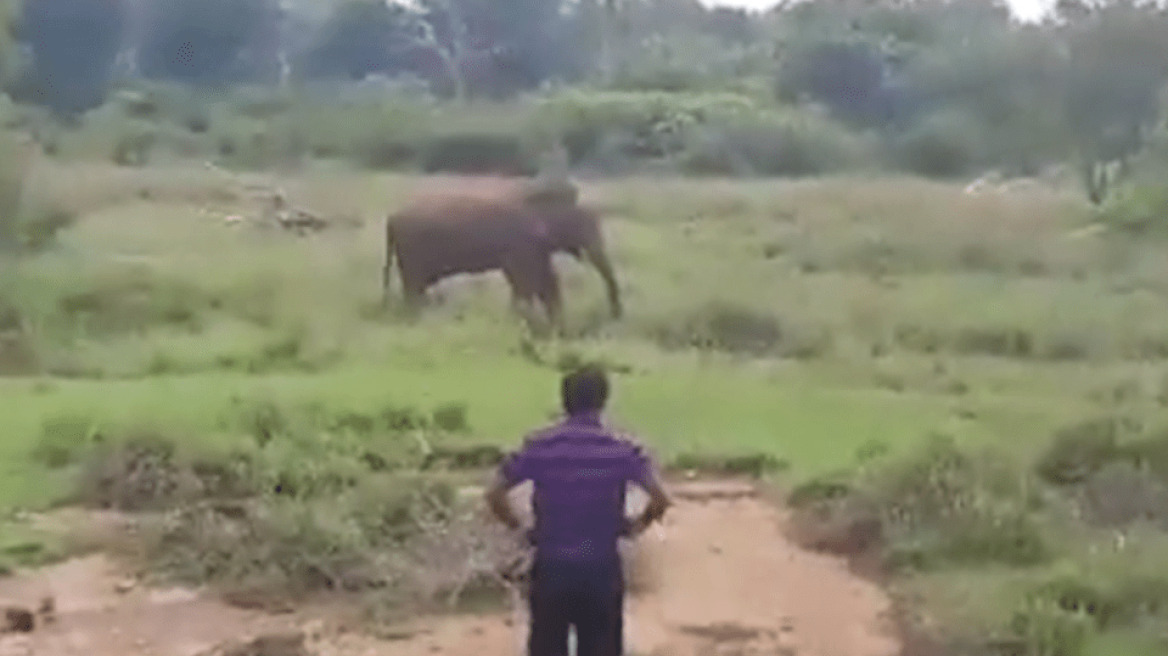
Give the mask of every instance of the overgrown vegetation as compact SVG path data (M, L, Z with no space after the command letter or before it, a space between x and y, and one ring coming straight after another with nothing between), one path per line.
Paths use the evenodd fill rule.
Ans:
M790 500L800 511L807 541L820 548L856 555L875 550L888 570L903 575L908 588L928 590L930 585L950 585L970 568L992 577L975 592L1012 604L1001 610L976 605L964 609L966 626L927 617L928 628L956 654L996 649L1018 654L1088 654L1109 637L1164 626L1168 583L1158 571L1143 569L1168 547L1162 515L1164 485L1162 455L1168 447L1161 430L1123 430L1123 417L1107 417L1061 428L1030 468L1004 451L960 446L950 437L936 436L921 453L808 482L792 491ZM942 617L952 608L937 610Z
M141 535L138 551L157 574L193 583L213 583L232 591L272 599L331 590L365 594L389 610L428 604L457 604L463 595L500 595L523 552L496 526L484 522L475 499L460 498L457 487L494 460L482 460L483 446L450 440L441 422L463 432L467 426L456 421L458 404L443 404L429 416L411 408L388 406L376 414L326 410L318 406L291 408L258 399L241 403L221 421L224 439L210 445L149 428L127 429L101 425L86 416L58 416L46 422L32 457L47 469L71 471L76 489L63 501L136 514Z

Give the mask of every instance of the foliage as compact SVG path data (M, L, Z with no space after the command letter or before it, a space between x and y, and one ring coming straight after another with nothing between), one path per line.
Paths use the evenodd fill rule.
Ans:
M1070 71L1066 104L1069 126L1077 136L1083 157L1089 161L1106 161L1129 158L1142 146L1145 131L1158 118L1160 93L1168 79L1168 43L1164 37L1168 24L1168 15L1138 8L1128 2L1118 2L1104 7L1073 29L1069 39Z
M101 30L84 30L90 48L65 48L70 22L51 19L58 14L83 18L91 6L80 0L63 3L30 3L17 38L33 55L12 90L19 100L73 113L99 106L114 72L133 88L145 80L218 85L299 80L301 93L326 80L334 86L319 99L285 92L287 104L260 118L238 111L258 126L215 111L175 108L183 117L155 114L150 121L173 120L190 130L123 128L104 156L132 165L171 150L183 158L219 156L232 165L260 169L313 157L345 156L381 169L471 170L444 152L494 152L492 168L517 166L516 140L450 128L434 115L433 138L403 138L383 120L361 126L366 139L331 140L318 129L349 110L336 100L357 92L391 107L412 83L439 97L514 102L527 92L542 106L536 123L511 132L525 138L563 137L573 162L614 171L645 168L718 175L800 175L883 167L945 179L997 168L1004 176L1036 176L1055 163L1071 161L1082 174L1089 198L1101 204L1115 187L1120 193L1111 212L1117 224L1143 226L1158 210L1159 196L1147 181L1120 189L1109 162L1119 160L1122 175L1145 146L1162 106L1168 22L1162 10L1132 2L1060 4L1057 21L1017 25L1002 4L973 1L899 3L840 0L785 4L770 15L707 7L695 0L566 3L561 0L431 0L413 5L357 0L321 5L255 0L143 0L103 13ZM17 70L18 48L0 45L6 69ZM304 104L314 105L312 121L300 122ZM7 0L5 20L12 22L16 0Z
M98 3L91 0L65 0L61 2L39 2L25 0L21 17L20 29L21 39L31 48L32 62L21 83L21 95L63 113L76 113L102 105L113 71L114 60L121 50L128 9L125 0Z
M780 95L792 102L805 93L812 99L824 103L839 117L859 122L881 122L883 97L884 63L880 52L866 42L818 41L799 45L785 56L779 71L777 84Z
M225 83L256 80L271 80L276 72L280 8L274 0L151 0L144 4L142 22L144 26L142 40L138 43L137 64L143 75L151 79L161 78L198 83Z
M38 193L31 193L29 187L29 174L37 158L39 145L8 132L0 132L0 252L38 251L52 245L58 233L72 224L75 217L73 213L55 204Z
M1168 213L1168 129L1163 129L1153 136L1143 152L1132 160L1130 178L1117 187L1100 209L1099 218L1106 225L1133 236L1164 236L1167 225L1165 218Z
M411 25L401 7L376 0L353 0L338 4L329 18L316 32L312 44L301 56L296 66L297 75L308 77L342 77L353 80L360 80L371 74L393 74L409 69L408 63L402 55L402 51L414 42L407 32Z

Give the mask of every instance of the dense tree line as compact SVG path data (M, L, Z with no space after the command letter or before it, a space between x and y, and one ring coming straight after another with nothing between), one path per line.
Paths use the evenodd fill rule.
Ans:
M947 175L993 166L1018 174L1032 173L1050 161L1078 160L1092 197L1103 197L1105 164L1125 166L1163 123L1165 83L1168 79L1168 11L1148 2L1065 0L1042 23L1018 24L1003 3L990 0L827 0L783 3L763 13L707 7L696 0L381 0L0 0L0 70L10 97L70 115L100 106L114 81L137 78L215 88L239 84L283 84L410 75L421 79L437 95L455 99L505 98L552 83L612 90L682 93L734 91L782 108L811 111L890 144L884 151L922 174Z

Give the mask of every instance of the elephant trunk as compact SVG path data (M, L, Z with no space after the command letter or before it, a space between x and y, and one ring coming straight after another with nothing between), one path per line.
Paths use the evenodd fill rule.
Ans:
M587 248L586 253L589 261L603 278L605 283L611 312L613 318L620 318L623 312L619 288L612 265L601 243L596 243Z

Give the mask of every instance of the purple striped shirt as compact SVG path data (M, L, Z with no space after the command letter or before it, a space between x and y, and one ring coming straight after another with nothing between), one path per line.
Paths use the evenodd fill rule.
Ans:
M652 464L647 454L628 437L617 435L594 414L570 416L558 423L528 436L521 449L508 455L500 466L501 475L510 487L531 480L534 486L532 501L535 517L534 536L538 555L542 558L573 561L601 561L618 557L617 543L625 520L626 487L629 482L645 486L652 478Z

